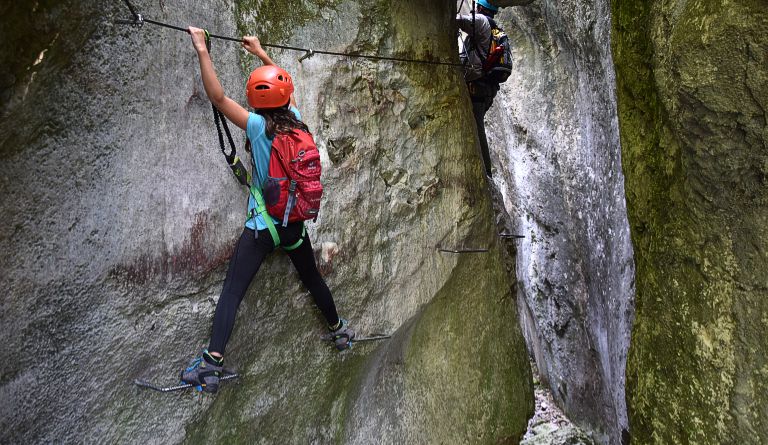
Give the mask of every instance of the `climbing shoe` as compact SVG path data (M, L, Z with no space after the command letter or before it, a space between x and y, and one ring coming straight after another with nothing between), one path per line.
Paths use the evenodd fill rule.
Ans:
M332 326L330 338L335 344L336 348L340 351L350 348L355 337L355 332L350 328L347 320L343 319L339 319L339 323L334 330Z
M189 366L180 372L180 378L183 383L195 385L197 390L212 393L217 392L221 375L223 371L223 358L218 359L209 354L207 350L204 350L200 357L198 357L191 361Z

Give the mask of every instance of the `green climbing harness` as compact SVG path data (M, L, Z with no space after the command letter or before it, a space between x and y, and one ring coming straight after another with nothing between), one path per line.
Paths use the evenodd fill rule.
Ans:
M261 192L255 185L251 185L249 188L250 193L254 198L256 205L250 212L247 219L250 220L260 215L265 222L268 230L273 240L275 248L281 247L280 244L280 238L275 225L270 214L267 212L267 208ZM298 241L288 246L282 246L283 250L290 251L299 247L303 242L306 232L306 226L302 223L302 232Z
M227 123L225 116L212 104L214 115L214 120L216 127L221 150L225 157L228 164L239 183L249 189L249 193L253 196L256 206L249 212L247 220L250 220L258 216L262 217L273 240L275 248L281 247L288 252L295 249L301 245L306 234L306 228L303 224L301 236L297 242L287 246L281 246L281 241L278 233L272 218L267 211L266 205L260 189L253 184L253 176L243 164L241 160L236 154L236 148ZM222 131L222 126L230 145L230 153L226 153ZM249 143L246 143L246 151L250 152ZM255 231L257 238L259 231Z
M225 157L226 161L239 183L249 189L249 193L253 196L256 206L249 212L247 220L248 221L258 216L262 217L273 240L275 248L281 247L286 251L290 251L299 247L303 242L306 232L306 228L302 223L302 232L298 241L288 246L281 246L281 241L278 233L272 218L267 211L267 208L260 189L253 184L253 176L244 165L236 152L236 147L228 126L226 116L211 103L214 117L214 121L217 131L220 148ZM210 53L211 46L210 34L206 31L206 44ZM224 141L224 134L226 134L230 147L230 152L227 153ZM246 142L246 151L252 154L250 148L250 143ZM258 230L255 230L255 236L258 237Z

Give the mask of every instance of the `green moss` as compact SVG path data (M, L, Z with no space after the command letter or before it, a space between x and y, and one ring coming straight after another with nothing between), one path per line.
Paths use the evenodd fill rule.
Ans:
M421 394L426 400L422 401L420 411L425 418L423 436L418 438L418 443L519 443L534 409L532 377L523 341L516 323L515 303L511 297L498 251L494 249L486 256L487 268L479 277L473 265L477 260L467 255L461 257L451 278L425 310L415 327L406 358L407 386L417 388L427 385L432 389L430 394Z
M318 0L314 1L298 0L241 0L236 3L236 13L238 28L242 35L258 35L267 43L291 45L289 41L293 34L295 29L318 17L322 10L335 8L341 0Z
M751 94L748 79L751 50L739 51L734 48L767 47L765 13L744 5L725 9L705 3L612 2L614 59L617 71L618 103L627 201L637 266L636 320L628 362L627 393L633 443L749 443L757 437L768 437L765 414L766 397L754 391L767 352L762 334L767 311L765 279L757 277L766 266L766 257L755 253L768 247L764 224L765 175L758 173L765 160L763 136L765 93Z
M290 46L296 46L291 40L296 29L316 19L324 12L331 11L340 4L340 0L319 0L315 1L301 0L238 0L235 6L235 14L238 31L240 35L257 35L263 44ZM241 60L243 73L249 73L258 63L256 57L249 54L244 54ZM281 50L267 47L268 53Z

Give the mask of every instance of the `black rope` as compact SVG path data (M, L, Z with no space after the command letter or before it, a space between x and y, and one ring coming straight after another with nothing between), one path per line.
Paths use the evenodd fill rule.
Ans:
M483 53L479 47L476 37L476 4L475 0L469 0L472 1L472 33L471 40L473 49L477 54L481 62L481 71L485 72L482 67L483 65L484 67L487 57L483 57ZM489 45L489 51L487 55L490 56L490 42ZM467 61L469 61L469 54L467 51ZM494 24L496 23L489 19L489 20ZM490 26L493 30L494 25ZM464 45L465 50L466 52L466 45Z
M124 0L124 1L129 9L134 19L134 20L138 20L140 17L132 5L128 0Z
M171 29L182 31L188 34L188 29L173 25L168 24L161 22L145 18L143 18L143 22ZM209 34L209 37L224 40L242 43L244 40L240 39L212 34ZM270 45L262 44L264 46L268 46Z
M239 182L246 187L250 186L252 176L242 162L242 161L236 154L236 147L227 123L227 120L223 113L212 104L212 108L214 117L214 121L217 131L220 149L224 155L228 165ZM227 154L221 127L223 128L228 140L230 147L230 153ZM250 152L249 146L246 144L246 151Z
M217 130L220 149L230 163L233 161L236 154L236 147L228 126L227 121L222 112L219 110L212 104L212 108L214 117L214 122ZM222 130L222 125L230 146L230 152L229 155L226 151Z
M279 49L297 51L306 53L302 60L315 54L329 55L353 58L361 58L375 60L382 60L398 62L426 64L431 65L456 66L461 68L464 64L450 62L414 59L395 57L346 53L322 50L316 50L305 48L283 45L261 43L261 46ZM140 27L143 23L147 23L188 33L188 29L173 25L149 19L137 13L131 4L128 0L124 0L133 15L134 21L117 20L116 23L123 24L129 24ZM243 43L242 39L212 34L209 34L210 38Z
M318 50L312 50L301 48L297 48L275 45L261 45L266 46L271 46L277 48L294 50L310 52L316 54L320 54L331 55L354 58L362 58L374 60L382 60L400 62L425 64L462 67L463 65L459 63L413 59L393 57L384 56L368 55L346 53Z
M462 67L465 68L465 76L466 74L466 69L470 66L469 59L470 55L466 44L469 39L469 35L467 34L466 38L462 38L461 29L457 31L461 42L463 50L463 54L465 57L462 61ZM464 5L466 0L462 0L457 10L457 14L461 14ZM469 1L475 1L471 0ZM474 21L473 24L474 27Z
M476 2L473 0L472 3L472 29L473 33L472 38L472 45L478 56L481 61L481 66L485 64L486 59L483 55L482 52L478 46L478 43L476 37L476 27L475 29L476 23Z
M476 19L476 4L474 0L470 0L472 1L472 42L476 49L476 32L475 28L476 24L475 25Z
M230 131L226 117L212 102L211 104L214 120L217 132L220 150L224 155L228 165L240 184L249 187L252 180L252 176L241 160L236 154L236 146ZM222 126L230 147L230 152L227 154L222 131ZM209 51L211 50L210 34L206 33L206 45ZM250 153L250 147L247 142L246 147L246 151Z

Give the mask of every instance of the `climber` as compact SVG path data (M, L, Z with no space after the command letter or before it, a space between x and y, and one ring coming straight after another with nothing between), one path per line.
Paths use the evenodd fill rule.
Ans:
M486 78L483 65L488 57L492 39L493 18L499 9L487 0L475 0L476 14L458 14L456 19L458 27L467 34L462 46L460 57L462 62L467 66L465 70L465 78L470 94L481 150L486 176L492 177L491 163L484 121L485 114L490 108L496 95L500 88L499 82Z
M329 337L340 351L350 346L355 334L346 320L339 318L330 290L319 273L310 241L302 222L288 223L286 227L268 214L255 212L253 208L262 208L253 192L249 199L249 216L230 261L222 292L216 307L209 346L181 374L181 380L207 392L216 393L223 368L223 355L234 325L236 313L248 287L266 256L273 251L278 243L283 247L299 274L301 281L309 290L328 324ZM249 77L246 88L247 102L255 111L250 112L225 95L214 69L206 44L206 31L189 26L194 48L198 55L204 88L209 99L234 124L245 130L252 149L254 168L252 189L259 193L267 178L274 135L300 130L309 131L302 121L293 96L294 89L291 76L271 60L256 37L243 37L243 47L262 61L264 65L254 70ZM271 230L276 230L274 239Z

